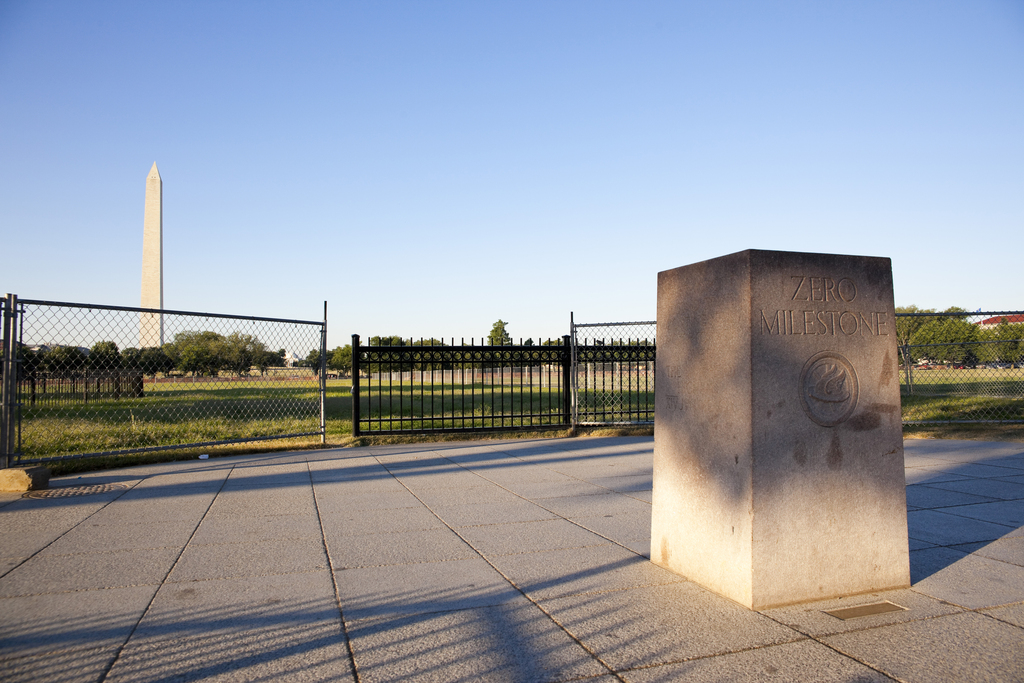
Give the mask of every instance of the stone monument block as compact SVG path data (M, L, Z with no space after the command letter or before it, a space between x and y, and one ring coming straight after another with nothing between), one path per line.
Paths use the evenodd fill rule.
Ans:
M750 250L659 273L651 561L753 609L910 586L909 560L896 336L890 260L885 258Z
M29 466L0 469L0 491L7 492L23 492L46 489L48 488L50 473L48 468L41 466Z

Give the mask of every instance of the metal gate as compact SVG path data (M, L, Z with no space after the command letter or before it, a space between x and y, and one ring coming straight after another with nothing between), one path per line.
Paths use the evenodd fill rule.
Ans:
M656 339L656 321L605 323L575 323L571 316L573 404L573 425L653 424L654 420L654 402Z

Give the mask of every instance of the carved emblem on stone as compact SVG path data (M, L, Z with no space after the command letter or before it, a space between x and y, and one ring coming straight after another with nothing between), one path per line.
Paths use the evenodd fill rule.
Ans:
M857 405L859 391L857 375L850 361L840 354L832 352L822 352L813 356L805 363L800 376L800 390L803 407L809 418L819 425L830 427L840 424L851 416Z

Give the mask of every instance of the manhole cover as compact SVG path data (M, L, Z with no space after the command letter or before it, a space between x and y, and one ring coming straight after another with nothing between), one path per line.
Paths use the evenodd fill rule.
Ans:
M87 495L104 493L122 490L126 490L128 487L122 484L98 484L94 485L67 486L27 492L21 497L26 498L56 498Z

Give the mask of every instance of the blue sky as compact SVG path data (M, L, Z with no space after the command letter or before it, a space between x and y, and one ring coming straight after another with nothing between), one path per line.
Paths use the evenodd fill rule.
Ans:
M164 181L165 306L178 309L318 320L329 300L329 345L345 344L352 333L479 338L501 317L516 338L566 334L570 310L580 322L654 319L657 272L748 248L875 255L892 257L897 304L991 310L1024 309L1024 5L1020 0L813 2L333 2L0 2L0 288L28 298L130 305L139 303L145 177L156 160Z

